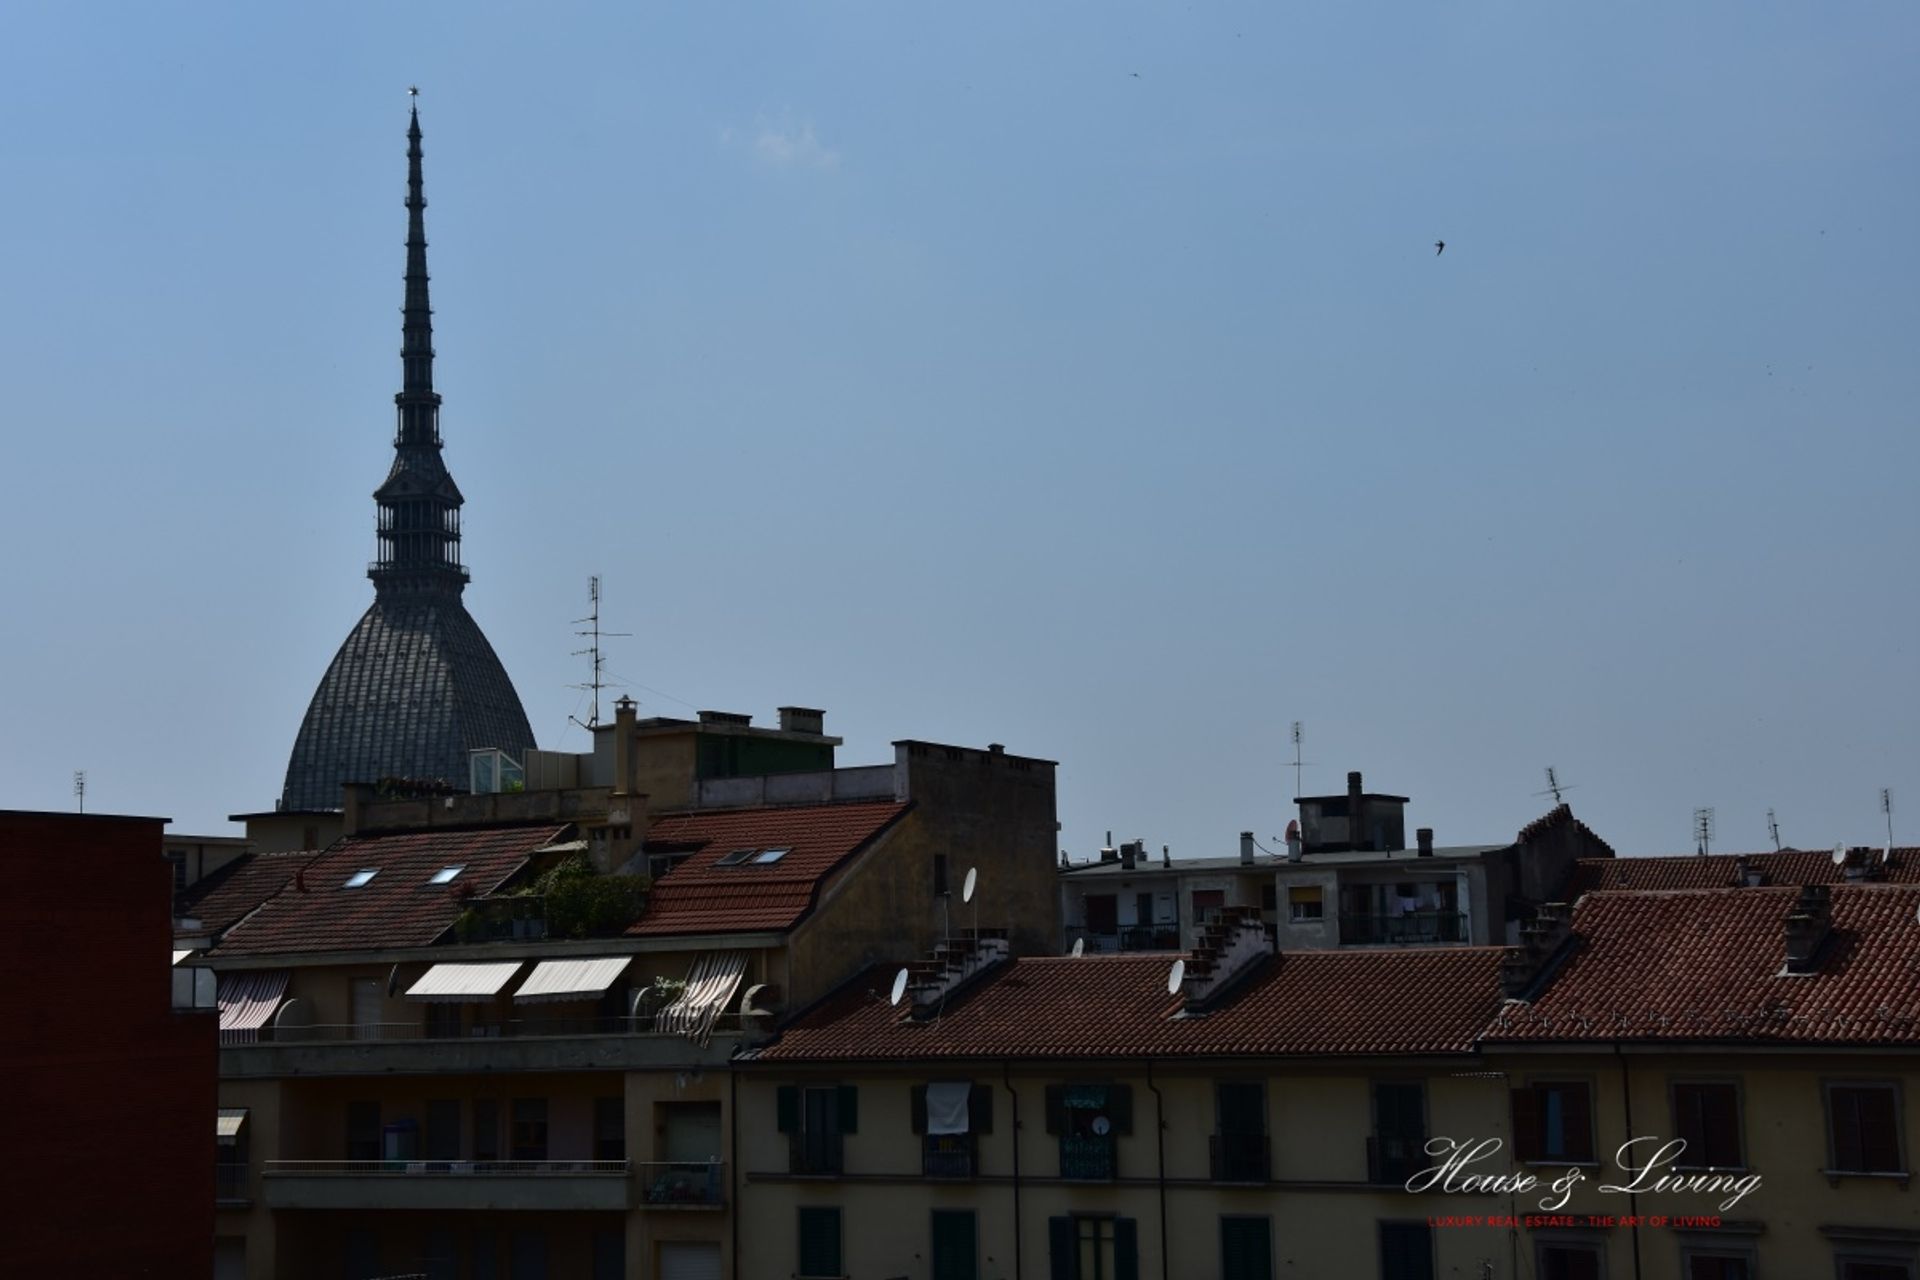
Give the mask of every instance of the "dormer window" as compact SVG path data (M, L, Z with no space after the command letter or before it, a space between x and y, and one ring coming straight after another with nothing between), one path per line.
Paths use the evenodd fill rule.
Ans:
M442 885L450 883L464 870L464 864L443 867L432 876L428 883L432 885Z
M364 868L357 871L346 880L342 887L349 889L355 889L363 887L372 881L378 873L378 868Z

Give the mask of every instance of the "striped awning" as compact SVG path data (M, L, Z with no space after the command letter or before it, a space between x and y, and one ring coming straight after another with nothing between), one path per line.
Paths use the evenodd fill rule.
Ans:
M684 991L677 1000L660 1011L656 1023L661 1030L681 1033L702 1046L708 1043L714 1025L741 983L751 954L743 951L705 953L697 960L689 974Z
M258 1039L258 1030L268 1022L284 997L289 977L288 970L248 970L219 973L216 1000L219 1010L220 1040L222 1044L252 1043Z
M460 1003L489 1001L497 995L523 966L522 960L501 962L471 963L443 963L434 965L406 991L406 998L413 1000Z
M217 1143L230 1144L237 1142L241 1129L248 1117L248 1108L220 1108L217 1115L216 1132Z
M632 956L606 958L541 961L513 996L515 1003L556 1002L593 999L606 992L630 964Z

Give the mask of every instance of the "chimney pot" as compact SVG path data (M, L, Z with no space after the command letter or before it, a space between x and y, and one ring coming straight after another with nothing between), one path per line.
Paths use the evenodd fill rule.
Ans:
M778 707L779 727L782 731L820 735L824 733L824 710L794 706Z
M1253 865L1255 861L1255 851L1254 834L1250 831L1242 831L1240 835L1240 862L1244 865Z
M1433 829L1423 827L1418 829L1416 833L1418 850L1418 856L1429 857L1433 855Z

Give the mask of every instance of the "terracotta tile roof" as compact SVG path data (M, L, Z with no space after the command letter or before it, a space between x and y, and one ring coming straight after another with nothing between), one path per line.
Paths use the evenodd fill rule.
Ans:
M427 945L436 940L462 910L465 897L486 894L521 869L531 853L568 831L568 826L543 825L467 830L428 831L344 838L303 867L298 878L225 936L214 955L341 951ZM465 867L450 885L428 884L436 871L455 864ZM347 889L344 883L363 867L379 871L363 888Z
M1561 803L1548 813L1528 824L1517 833L1515 844L1526 844L1535 841L1557 827L1568 824L1593 843L1612 852L1612 847L1594 833L1585 823L1574 817L1569 805Z
M1007 962L951 1001L937 1019L916 1021L871 993L888 989L894 969L873 968L787 1027L776 1041L752 1056L770 1061L1002 1058L1040 1059L1157 1056L1247 1056L1465 1053L1500 1003L1499 948L1436 948L1419 950L1292 952L1261 962L1261 968L1204 1017L1176 1017L1182 1002L1166 992L1170 955L1019 958Z
M1833 863L1831 850L1815 851L1787 850L1781 852L1707 855L1646 856L1578 860L1569 881L1569 897L1596 890L1661 890L1735 887L1737 882L1736 862L1741 858L1762 873L1764 885L1845 884L1844 871ZM1920 847L1895 847L1886 866L1885 883L1920 883Z
M1592 893L1581 900L1572 917L1575 946L1536 1001L1505 1003L1487 1031L1487 1040L1689 1040L1882 1043L1920 1043L1920 968L1912 959L1920 943L1920 887L1901 885L1837 886L1831 890L1831 932L1812 974L1785 976L1785 922L1799 895L1794 887Z
M628 934L653 935L782 930L793 928L812 911L821 881L888 829L910 806L905 802L885 801L671 813L656 816L648 828L644 846L648 852L693 850L692 856L655 882L645 913ZM735 850L789 848L777 862L719 867L714 864Z
M293 878L296 870L320 856L317 850L290 852L247 853L187 889L176 903L175 918L188 917L201 921L199 929L176 930L176 934L197 935L223 933L284 888Z

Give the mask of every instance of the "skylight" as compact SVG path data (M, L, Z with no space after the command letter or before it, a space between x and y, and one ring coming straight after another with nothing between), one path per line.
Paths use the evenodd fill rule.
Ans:
M754 864L770 864L778 861L790 851L790 847L775 847L761 850L753 859Z
M732 850L717 861L714 866L735 866L745 862L754 856L756 850L749 848Z
M378 873L378 868L364 868L357 871L345 881L343 887L351 889L363 887L369 883Z
M429 884L437 885L451 883L464 869L464 864L444 867L435 873L429 880Z

